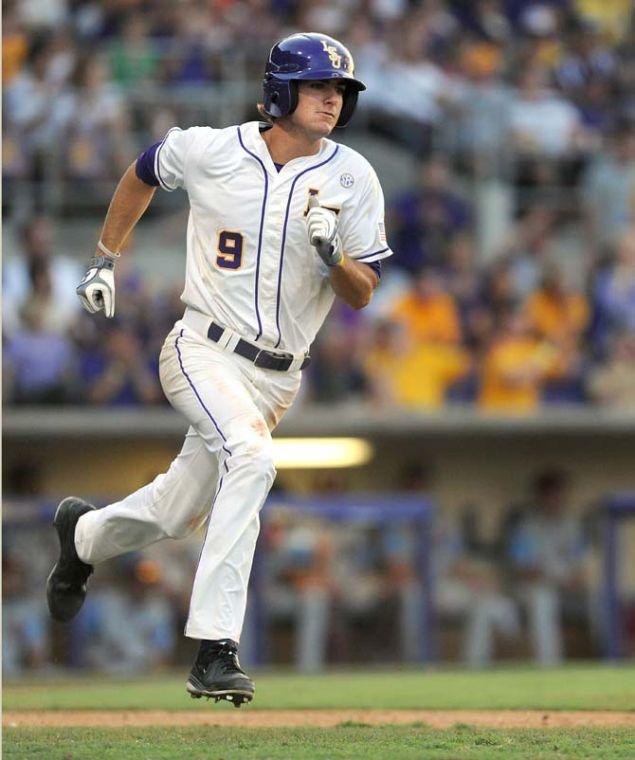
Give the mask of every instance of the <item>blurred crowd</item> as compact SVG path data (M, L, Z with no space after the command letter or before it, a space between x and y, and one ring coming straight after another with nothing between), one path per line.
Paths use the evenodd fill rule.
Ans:
M425 653L440 661L459 661L477 669L504 659L531 659L540 666L554 666L569 658L599 657L607 651L608 619L603 583L603 512L593 505L573 503L568 475L558 470L539 471L516 502L501 506L496 530L485 536L476 519L475 504L456 511L434 511L428 538L423 543L411 521L328 521L315 512L308 516L274 492L264 513L262 542L254 574L258 591L252 590L241 642L241 656L246 663L293 663L300 671L317 671L332 663L421 661ZM131 554L100 566L81 614L69 627L51 624L40 590L56 551L47 521L37 522L38 502L7 501L3 534L3 666L5 677L17 677L30 670L49 671L64 667L91 668L120 673L146 672L181 663L192 655L181 635L187 613L192 571L197 561L202 535ZM617 557L620 581L620 617L626 651L635 646L635 580L627 559L635 534L623 530ZM400 493L420 497L434 487L429 470L419 464L409 464L400 475ZM433 619L425 624L421 556L430 558L432 575ZM337 481L322 484L335 506L341 493ZM390 497L383 504L389 515Z
M555 214L548 206L533 206L519 220L507 251L486 267L477 266L473 241L468 231L455 232L436 265L429 261L410 274L397 255L386 267L372 305L360 313L337 303L311 352L315 361L305 373L304 400L319 403L361 402L381 408L402 407L433 411L448 403L472 404L487 412L518 414L534 412L543 404L595 404L613 408L635 407L635 228L623 230L608 253L587 272L572 272L581 286L571 287L563 265L548 257ZM157 362L162 341L182 312L179 287L154 289L124 256L118 267L117 314L113 321L81 318L75 288L83 274L81 263L65 256L51 256L51 222L43 217L32 218L21 230L22 255L7 260L4 266L3 332L4 336L3 389L6 402L14 404L57 404L136 405L165 403L158 383ZM449 176L438 160L423 167L424 179L437 172ZM406 223L394 231L394 248L410 234ZM396 198L393 208L406 208L413 198Z
M3 201L16 229L15 256L7 257L3 273L4 391L8 403L163 404L155 367L161 341L181 311L178 288L154 289L124 256L118 267L117 318L113 323L78 318L74 289L82 275L82 259L61 255L55 245L56 215L84 214L92 198L102 215L117 178L138 152L174 124L215 123L226 96L211 98L209 88L225 87L236 96L231 118L253 118L264 58L271 42L296 29L319 29L345 39L355 54L359 76L368 84L354 128L381 137L396 150L406 151L417 167L415 180L387 197L387 234L395 255L383 267L382 282L370 307L359 313L337 304L312 351L315 360L306 372L305 398L317 403L354 402L432 410L448 403L470 403L487 412L522 414L553 403L635 407L635 18L630 0L420 0L319 0L183 0L177 3L136 0L33 0L5 3L3 31Z

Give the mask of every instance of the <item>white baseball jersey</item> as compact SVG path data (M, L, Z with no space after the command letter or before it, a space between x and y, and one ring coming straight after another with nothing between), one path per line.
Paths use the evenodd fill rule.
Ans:
M188 192L191 208L188 227L186 283L183 298L188 308L166 339L160 355L160 379L167 399L188 420L190 427L183 448L166 473L121 501L83 515L76 526L75 542L79 557L91 565L160 540L188 536L208 517L208 526L195 577L185 634L193 639L239 639L245 613L249 575L259 529L259 513L275 476L271 433L296 396L301 380L300 364L286 372L263 368L206 337L210 319L261 346L302 356L313 340L335 297L328 279L328 270L308 240L305 220L310 194L338 213L344 251L355 259L371 263L390 255L383 228L383 196L375 174L367 161L354 151L324 138L318 155L294 159L277 171L256 122L220 130L208 128L176 129L140 157L137 167L143 180L170 190L183 186Z
M305 219L310 194L316 194L321 205L337 212L343 249L348 256L364 262L375 262L392 254L384 232L384 198L377 176L367 160L350 148L324 138L317 155L296 158L277 170L259 130L264 126L257 121L222 129L199 127L171 130L154 154L154 173L161 187L169 191L181 187L187 191L191 209L188 223L186 281L182 299L189 306L263 347L299 354L307 351L333 303L334 295L328 279L328 269L308 241Z

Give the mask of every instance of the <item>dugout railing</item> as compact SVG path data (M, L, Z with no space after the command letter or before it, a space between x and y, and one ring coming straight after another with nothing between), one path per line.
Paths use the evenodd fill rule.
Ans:
M281 509L289 511L300 519L313 516L336 526L347 522L382 527L398 523L411 525L416 537L416 570L421 589L420 662L434 662L438 656L438 623L435 612L435 582L433 566L434 543L433 526L435 511L432 503L424 497L394 494L372 495L355 494L346 496L332 495L320 497L289 497L271 496L261 513L264 530L272 510ZM618 660L626 655L627 637L624 595L620 583L620 569L629 558L624 556L625 547L620 545L620 531L626 520L635 517L635 492L609 495L601 503L602 525L602 550L601 609L603 618L602 653L608 660ZM41 498L29 499L9 499L5 498L3 513L4 541L11 543L15 531L24 535L43 531L54 544L50 523L56 505L53 501ZM264 587L267 582L263 548L260 542L254 561L253 584L254 613L257 620L254 652L258 661L263 662L267 646L268 627Z
M421 662L433 662L437 655L437 635L434 604L433 549L433 523L435 511L431 502L422 495L415 496L396 494L370 495L360 494L316 497L278 496L270 496L261 512L261 535L255 557L250 588L250 610L253 615L252 640L250 648L250 664L265 664L272 629L267 611L266 592L268 579L265 559L266 549L262 540L274 512L287 512L300 521L312 518L336 528L344 524L383 529L395 525L407 525L414 539L413 565L421 595L419 604L420 618L417 660ZM27 581L31 593L35 587L40 589L57 549L57 543L51 525L57 502L46 498L13 498L5 496L3 508L3 540L25 557L28 537L37 551L38 568L31 567L32 572ZM79 667L83 664L80 625L71 625L65 632L69 653L68 666ZM99 507L106 502L103 498L92 499Z
M313 517L336 525L341 523L360 524L380 528L398 523L409 525L414 532L416 543L416 572L420 586L421 599L420 604L421 614L419 648L419 661L425 663L435 661L437 657L437 635L435 618L433 556L433 533L432 529L435 511L432 503L422 495L376 494L353 494L349 495L331 495L319 497L271 496L261 513L261 537L271 510L285 510L299 517ZM264 589L267 581L263 546L260 542L254 560L252 583L254 594L252 607L255 620L254 633L254 654L257 663L264 663L267 647L268 623Z

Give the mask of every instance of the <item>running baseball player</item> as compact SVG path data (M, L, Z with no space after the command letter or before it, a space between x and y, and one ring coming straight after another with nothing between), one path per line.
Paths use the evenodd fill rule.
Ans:
M309 348L337 295L357 310L367 305L380 278L380 261L392 254L385 239L383 194L374 170L360 154L327 138L334 128L347 125L364 84L355 77L352 55L342 44L326 35L312 33L289 36L273 47L266 65L260 111L265 120L222 129L203 127L170 130L163 140L147 149L126 171L113 196L94 258L76 292L87 311L115 315L115 268L121 247L149 204L157 187L168 191L185 188L189 198L184 313L166 339L160 355L160 382L169 401L190 423L182 449L165 474L124 499L100 509L74 496L60 502L54 520L62 550L46 584L50 614L57 620L70 621L81 609L95 564L166 538L184 538L208 521L194 581L185 635L201 642L186 688L192 696L231 700L236 707L254 697L254 683L239 666L238 647L245 612L248 582L259 528L259 513L275 478L271 432L296 397L303 369L310 363Z

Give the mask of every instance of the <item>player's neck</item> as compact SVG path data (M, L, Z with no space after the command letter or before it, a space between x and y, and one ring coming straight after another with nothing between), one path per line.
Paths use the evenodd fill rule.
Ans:
M275 124L261 135L267 146L274 163L283 165L296 158L315 155L320 151L322 143L322 137L314 137L288 123Z

